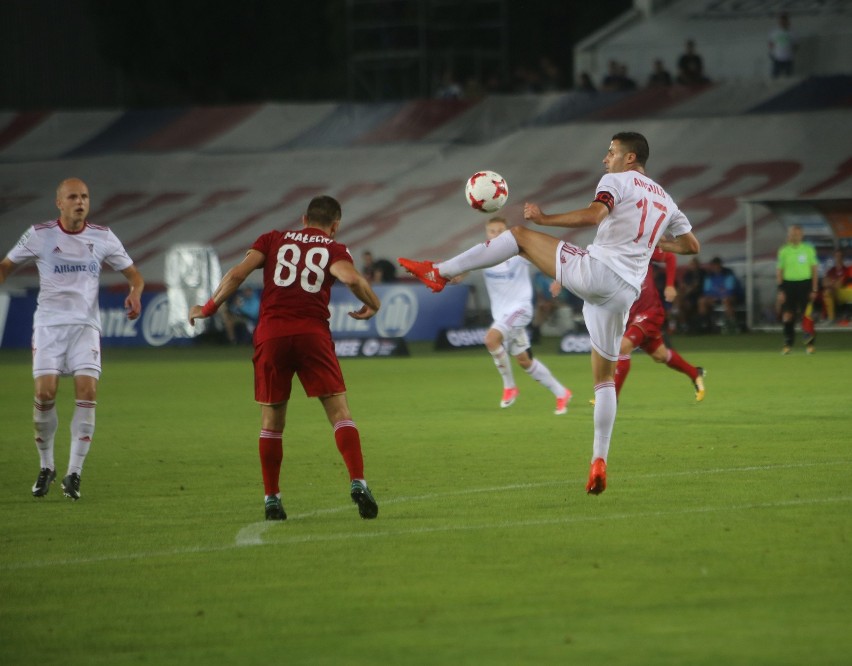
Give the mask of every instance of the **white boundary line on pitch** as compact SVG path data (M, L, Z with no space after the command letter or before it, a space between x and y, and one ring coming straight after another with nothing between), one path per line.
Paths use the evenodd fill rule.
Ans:
M729 468L717 468L630 476L631 479L649 479L665 477L694 476L709 474L736 473L773 470L778 469L793 469L809 467L833 465L848 465L851 461L840 461L752 466ZM552 486L561 486L571 483L562 479L561 481L515 484L505 486L482 488L473 488L446 492L438 494L429 494L417 496L400 497L382 501L381 506L420 501L428 501L442 497L522 490ZM235 540L237 546L246 546L263 545L263 533L275 523L260 521L246 526L239 531ZM319 510L293 516L288 516L288 520L293 521L350 510L350 507L341 507Z
M253 541L217 546L181 548L168 550L104 555L95 557L19 563L0 567L0 571L8 571L106 562L227 551L250 546L276 546L314 542L336 541L357 538L374 538L415 535L444 532L458 532L556 525L594 521L599 522L605 519L626 520L642 517L659 517L720 512L852 502L852 496L837 497L709 507L668 511L655 511L586 516L567 516L556 518L532 520L502 521L467 525L414 528L365 532L340 532L335 534L294 536L277 539L273 542ZM257 527L256 536L260 536L271 525L283 526L287 523L273 523L264 521L250 525L241 530L240 534Z
M37 561L0 565L0 571L35 569L53 566L74 565L190 554L226 551L246 547L267 545L271 546L312 542L331 541L353 538L372 538L432 533L564 524L594 520L599 521L607 518L618 520L655 516L667 516L805 505L825 503L840 503L852 501L852 495L830 498L818 498L807 500L791 500L755 504L708 507L658 512L642 512L588 516L568 516L548 519L494 522L475 525L429 527L365 532L361 531L322 535L291 536L268 543L263 541L263 535L269 528L283 523L264 521L252 523L239 530L233 544L215 546L178 548L173 550L107 554L100 556L49 561ZM852 460L704 469L629 476L630 480L682 476L697 476L707 474L734 473L842 465L850 465ZM382 506L419 501L428 501L443 497L510 491L578 483L561 480L535 483L528 483L482 488L471 488L440 493L400 497L382 501ZM355 510L351 504L287 517L289 523L317 516Z

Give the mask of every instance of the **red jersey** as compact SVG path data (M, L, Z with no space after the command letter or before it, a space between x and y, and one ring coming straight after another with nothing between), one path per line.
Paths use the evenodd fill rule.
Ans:
M631 307L628 318L628 326L633 323L647 319L655 319L660 327L665 318L665 310L661 301L654 279L654 272L649 264L639 295ZM666 286L673 286L676 267L676 260L673 254L655 248L650 260L652 262L666 262Z
M835 284L835 288L844 288L852 285L852 266L834 266L826 272L826 278Z
M251 248L265 255L263 288L258 322L254 335L255 346L267 339L307 333L329 333L329 313L330 290L336 280L329 270L334 263L342 260L352 263L352 258L346 246L335 241L319 228L308 227L299 230L273 231L260 236Z

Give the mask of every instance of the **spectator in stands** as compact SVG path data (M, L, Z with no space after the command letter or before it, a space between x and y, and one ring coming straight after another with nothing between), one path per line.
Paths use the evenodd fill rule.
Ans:
M785 12L778 16L778 26L770 32L768 45L770 58L772 65L771 72L773 79L782 76L793 76L794 56L797 44L797 40L790 27L789 17Z
M597 88L588 72L581 72L580 79L575 89L581 92L592 93L597 93Z
M703 291L705 272L698 258L692 257L679 279L677 289L677 295L674 302L674 308L677 313L677 320L679 329L686 332L694 332L701 329L698 319L699 303Z
M636 81L629 76L628 70L628 66L622 62L619 67L620 74L621 78L621 82L622 90L634 90L638 87Z
M250 343L259 317L260 303L259 295L254 288L246 286L230 300L226 309L222 311L226 334L231 344L244 343Z
M848 311L852 303L852 265L846 265L843 250L837 248L834 252L834 265L826 273L822 281L823 290L822 295L828 321L832 322L837 319L837 310L839 305L843 313L841 317L843 322L848 322Z
M607 73L603 79L601 85L601 89L608 92L621 90L623 84L621 75L620 66L618 62L614 60L609 60Z
M397 278L396 271L396 267L393 263L386 259L376 259L372 266L372 270L370 274L370 281L375 284L395 282Z
M608 72L602 83L602 89L608 91L622 91L635 90L637 86L635 81L629 77L628 72L627 65L611 59L608 66Z
M457 100L463 98L463 91L462 86L458 83L452 70L448 69L443 74L436 90L435 97L438 99L452 99Z
M660 59L654 60L652 72L648 78L647 87L668 87L672 85L673 81L671 74L665 67L664 62Z
M736 308L739 303L741 290L739 282L732 270L723 266L722 260L718 257L714 257L707 268L707 272L704 279L702 295L699 301L699 313L706 330L712 330L713 324L712 318L716 307L721 306L724 311L725 322L723 328L724 332L737 332L739 328L736 317Z
M710 82L704 73L703 58L697 53L694 40L690 39L685 42L685 52L679 57L678 64L677 82L682 85L691 86L700 85Z
M374 261L373 255L371 251L365 250L362 254L362 259L361 272L369 279L372 274Z
M475 76L469 76L465 82L463 90L463 99L475 100L480 99L486 95L486 88L480 79Z
M559 67L547 56L542 56L539 61L539 66L541 78L541 87L543 92L552 92L564 89L562 73Z
M537 342L542 334L542 327L554 325L560 329L560 334L566 332L574 327L573 316L574 311L581 311L583 302L571 304L577 298L567 290L561 288L561 284L539 271L532 278L534 311L532 325L533 342Z

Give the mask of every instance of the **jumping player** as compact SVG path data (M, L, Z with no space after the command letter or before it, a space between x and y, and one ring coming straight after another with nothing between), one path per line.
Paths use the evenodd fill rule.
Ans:
M570 228L597 227L596 235L591 245L583 249L547 234L522 227L513 227L487 243L480 244L447 261L436 263L399 258L400 264L434 291L440 291L450 278L470 270L493 266L519 254L584 300L583 314L592 344L591 360L595 391L593 456L586 491L598 495L606 489L606 464L617 407L614 374L630 307L639 294L654 247L681 254L697 254L700 247L687 218L661 186L644 174L649 153L648 143L643 135L633 132L621 132L613 136L603 161L606 173L598 183L594 200L587 208L552 215L544 214L536 204L526 203L523 217L543 226Z

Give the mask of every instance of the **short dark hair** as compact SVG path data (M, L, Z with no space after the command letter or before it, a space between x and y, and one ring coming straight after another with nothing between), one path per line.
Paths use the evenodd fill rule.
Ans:
M642 134L635 132L630 132L626 131L617 133L612 138L613 141L618 141L623 144L627 151L635 154L637 163L644 167L649 157L650 150L647 140Z
M326 195L322 195L313 198L309 204L306 213L306 218L311 222L318 224L323 227L329 227L335 222L341 219L342 215L342 211L340 203L332 197Z

